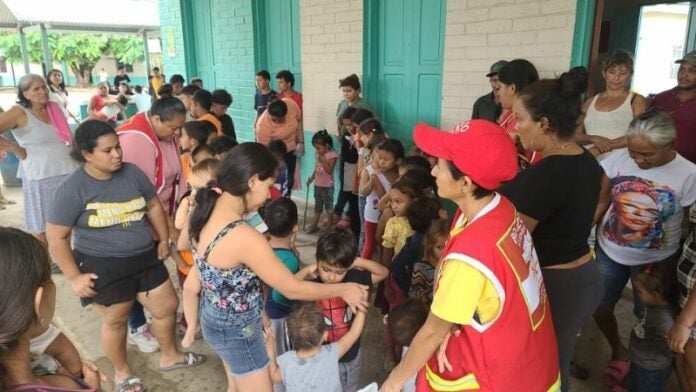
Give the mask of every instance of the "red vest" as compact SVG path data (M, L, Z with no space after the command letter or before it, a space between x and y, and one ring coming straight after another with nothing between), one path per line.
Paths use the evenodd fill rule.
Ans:
M158 194L163 190L165 186L163 164L163 155L161 150L160 143L147 117L147 113L138 113L120 125L116 130L117 134L139 134L146 137L151 144L155 151L155 187ZM178 174L175 182L171 200L164 208L169 215L174 214L174 207L177 197L178 185L181 174ZM178 149L177 141L171 140L170 142Z
M464 262L480 271L494 284L500 299L500 307L497 315L485 324L481 324L476 314L470 325L460 326L461 334L450 338L446 352L453 369L439 374L436 356L432 357L418 375L417 391L520 391L531 392L560 390L558 356L554 331L540 267L530 234L510 202L505 197L498 196L489 206L490 210L463 228L454 228L442 254L442 261L434 288L436 293L445 263Z

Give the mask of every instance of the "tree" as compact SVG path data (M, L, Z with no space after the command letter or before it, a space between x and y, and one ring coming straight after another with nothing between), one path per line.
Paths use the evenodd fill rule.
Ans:
M8 62L15 63L22 63L22 59L19 36L17 33L3 32L5 33L0 33L0 50ZM43 59L43 53L41 47L41 38L39 33L33 32L25 35L26 39L27 49L29 54L30 62L35 63L41 63Z
M61 34L54 40L49 40L50 47L52 44L53 59L57 61L65 62L71 69L77 78L80 85L84 86L90 84L92 70L103 56L108 51L109 45L109 37L105 35L83 34Z
M92 71L103 55L111 53L122 64L131 64L144 60L144 45L141 37L136 35L113 35L81 33L77 34L49 33L47 37L53 60L66 63L76 77L79 85L84 86L90 84ZM4 55L7 61L13 63L22 63L22 58L18 33L0 33L0 50ZM35 32L25 34L30 63L43 63L43 53L40 33Z
M125 36L115 35L109 38L109 48L114 57L122 64L132 64L144 60L144 46L142 38L136 35L129 35Z

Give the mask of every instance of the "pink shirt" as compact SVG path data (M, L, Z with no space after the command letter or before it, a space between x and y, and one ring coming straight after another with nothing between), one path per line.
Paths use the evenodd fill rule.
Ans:
M286 103L288 109L285 120L282 124L277 124L272 122L268 109L259 117L255 128L256 140L267 147L272 140L282 140L285 144L288 152L296 150L298 128L302 120L300 108L292 99L288 98L281 99Z
M318 156L314 174L315 186L322 187L333 187L333 173L327 173L324 168L319 162ZM337 159L338 157L337 153L332 150L324 154L324 158L328 161L332 159Z
M123 155L123 161L133 163L141 169L154 185L156 181L156 153L149 139L144 135L133 133L129 133L120 135L119 140L122 147ZM158 192L158 196L169 215L173 213L172 209L175 203L175 183L181 172L181 161L177 150L174 144L169 141L160 141L160 146L163 156L163 164L164 186L161 192ZM178 185L178 193L181 194L185 191L185 181L180 177Z

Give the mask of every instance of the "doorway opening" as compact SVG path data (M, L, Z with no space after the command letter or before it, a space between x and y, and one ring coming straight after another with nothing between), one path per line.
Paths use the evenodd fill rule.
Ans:
M588 93L593 94L605 89L601 67L603 60L619 49L627 51L634 56L634 74L632 89L646 97L658 93L676 85L676 74L678 66L673 63L685 54L696 49L696 1L672 0L587 0L594 1L594 24L576 27L592 40L586 40L588 46L574 48L574 57L585 50L589 53L588 67L590 72L590 87Z

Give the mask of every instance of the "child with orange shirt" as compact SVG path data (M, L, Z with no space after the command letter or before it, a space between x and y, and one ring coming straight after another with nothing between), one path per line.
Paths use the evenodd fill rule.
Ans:
M182 290L186 278L194 262L188 239L188 218L195 205L195 196L198 189L205 187L207 183L215 179L215 174L219 165L219 160L210 157L199 162L192 167L188 181L190 191L182 197L175 216L175 227L181 232L177 246L179 257L174 257L177 267L177 274ZM182 316L182 325L185 331L187 325L186 318Z
M201 145L205 145L208 137L208 130L205 123L198 121L189 121L184 124L179 139L179 144L182 151L181 157L182 173L183 180L187 182L191 168L194 164L191 154L194 149Z

